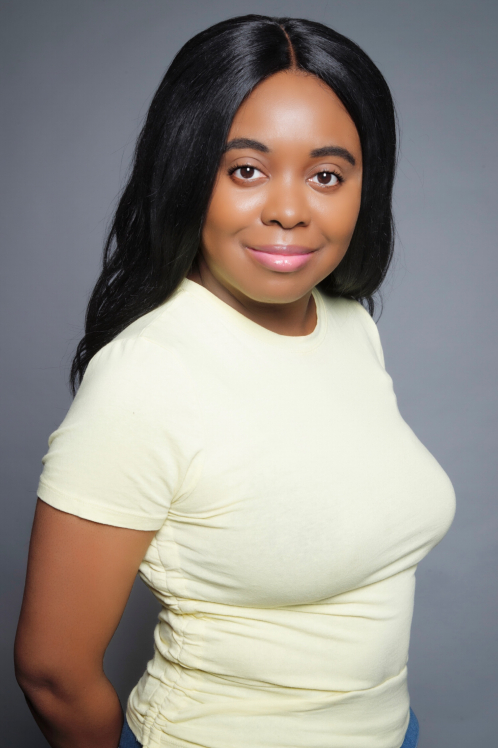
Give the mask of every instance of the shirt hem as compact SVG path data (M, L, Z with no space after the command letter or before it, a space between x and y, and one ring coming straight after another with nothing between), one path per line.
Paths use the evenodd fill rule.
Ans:
M134 720L132 713L128 709L126 715L126 719L131 730L137 740L143 748L205 748L197 743L177 739L170 736L162 731L160 740L155 740L154 738L146 743L142 742L142 724L139 722Z

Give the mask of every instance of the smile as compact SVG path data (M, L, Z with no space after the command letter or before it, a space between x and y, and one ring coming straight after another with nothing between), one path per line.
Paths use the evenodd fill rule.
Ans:
M266 245L256 248L248 247L246 248L252 257L260 264L272 270L279 272L292 272L299 269L309 262L315 250L307 247L292 245Z

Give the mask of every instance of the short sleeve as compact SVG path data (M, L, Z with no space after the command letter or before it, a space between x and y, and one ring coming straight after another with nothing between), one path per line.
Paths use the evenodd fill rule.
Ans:
M144 337L115 339L98 352L91 361L75 398L62 424L49 438L49 450L43 459L44 466L38 489L40 499L58 509L100 523L141 530L158 530L165 521L171 502L191 492L196 483L202 463L202 441L200 417L192 380L186 368L173 352Z

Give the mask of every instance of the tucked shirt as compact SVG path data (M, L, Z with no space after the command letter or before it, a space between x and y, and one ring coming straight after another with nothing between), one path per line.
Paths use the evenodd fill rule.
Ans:
M359 302L314 292L318 322L312 334L294 337L277 334L253 322L195 282L186 278L163 305L134 322L93 357L65 420L51 436L39 487L39 498L58 509L100 523L157 532L140 567L140 575L162 604L154 639L154 655L128 700L127 719L138 740L147 748L400 748L409 720L407 665L417 563L445 536L453 518L456 498L448 476L400 415L390 375L386 372L377 325Z

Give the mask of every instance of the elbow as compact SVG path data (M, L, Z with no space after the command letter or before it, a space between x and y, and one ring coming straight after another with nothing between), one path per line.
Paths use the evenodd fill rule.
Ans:
M68 709L72 710L79 702L84 694L84 688L81 683L75 681L74 677L64 669L56 668L53 663L28 661L21 655L15 655L15 674L17 682L22 691L32 713L48 725L56 725L65 720Z
M18 684L27 699L32 702L36 700L36 695L47 691L54 691L57 687L57 679L47 668L25 656L25 653L21 651L17 647L14 651L14 662L15 676Z
M15 677L27 700L39 713L49 715L54 711L58 711L61 704L70 704L80 699L90 685L101 679L104 674L102 669L92 665L91 658L87 657L85 663L64 649L48 649L41 646L23 646L20 641L15 644L14 657Z
M14 669L16 681L21 689L25 694L29 691L33 684L35 678L33 665L29 658L26 654L25 649L19 641L19 632L18 630L14 648Z
M43 657L41 653L36 654L31 647L24 648L17 640L14 650L14 666L17 683L30 703L34 705L49 700L63 698L68 684L68 675L55 665L56 658L48 656Z

